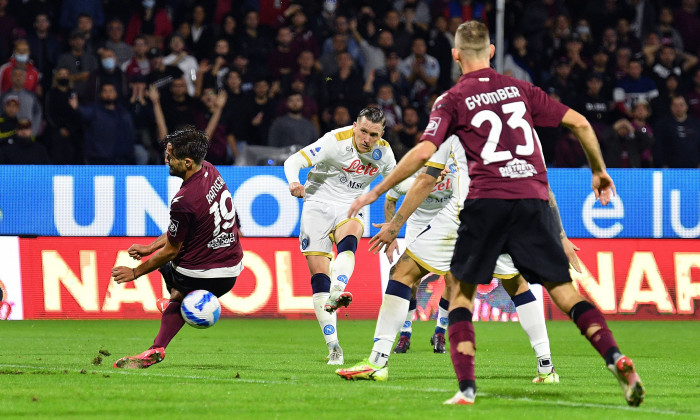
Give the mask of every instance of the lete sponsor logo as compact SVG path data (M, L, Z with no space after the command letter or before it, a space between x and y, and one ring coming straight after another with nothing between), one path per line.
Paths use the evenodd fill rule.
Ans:
M354 159L347 167L341 168L345 171L349 173L357 173L363 175L368 175L373 176L377 174L379 170L379 168L369 163L367 165L363 165L359 159Z

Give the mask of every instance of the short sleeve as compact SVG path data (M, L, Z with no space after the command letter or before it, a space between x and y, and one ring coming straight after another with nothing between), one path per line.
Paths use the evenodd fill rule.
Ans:
M533 125L541 127L557 127L560 125L565 113L569 110L569 107L553 99L549 96L540 88L530 84L528 97L530 108L529 110L533 120Z
M180 243L184 242L187 237L190 225L191 213L180 211L175 211L171 210L170 215L170 222L168 228L167 234L169 242Z
M435 102L431 111L428 123L419 141L430 141L438 147L442 144L449 135L453 124L455 109L454 97L449 90L438 97Z
M450 151L451 149L449 140L440 145L438 149L431 157L426 163L426 167L427 166L435 167L441 170L444 168L449 158Z

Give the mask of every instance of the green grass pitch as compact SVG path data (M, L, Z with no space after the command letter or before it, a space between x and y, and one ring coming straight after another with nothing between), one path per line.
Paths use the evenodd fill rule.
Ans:
M111 368L117 358L146 350L158 330L159 321L30 321L0 322L0 419L68 418L269 419L280 418L317 419L502 419L617 419L700 418L700 322L610 322L620 348L634 359L647 391L646 401L638 408L627 407L618 384L601 359L570 322L548 322L554 365L561 376L561 384L531 384L537 366L525 334L517 323L476 323L476 371L478 392L475 406L442 406L442 402L453 395L457 386L449 355L433 354L428 342L434 326L433 322L415 322L410 352L390 357L388 382L347 382L334 374L335 367L324 364L327 351L316 321L225 319L206 331L185 326L168 348L166 360L148 369L127 371ZM339 320L339 331L347 367L368 356L371 347L375 321Z

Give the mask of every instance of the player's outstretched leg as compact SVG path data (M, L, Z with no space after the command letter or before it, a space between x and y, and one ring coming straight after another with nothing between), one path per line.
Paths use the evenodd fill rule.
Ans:
M510 279L503 279L502 284L510 296L515 306L521 326L528 336L529 340L537 358L537 376L531 381L534 383L559 383L559 376L554 369L551 357L550 347L544 315L542 308L538 303L528 284L521 275L517 275Z
M474 358L476 349L475 342L475 334L472 319L473 300L476 290L476 285L465 283L454 277L453 273L449 272L445 276L445 282L449 292L450 304L448 334L450 346L450 355L459 385L459 391L451 398L445 401L444 404L474 404L476 393L474 366Z
M115 362L113 366L116 368L146 368L161 361L165 358L165 349L174 336L179 332L185 322L180 314L181 302L177 301L171 300L163 311L160 330L154 341L154 344L147 350L139 355L123 357Z
M410 343L412 332L412 324L417 304L415 297L412 297L409 302L409 308L407 313L406 318L400 330L399 340L393 351L395 353L406 353L410 347ZM413 289L411 294L414 294Z
M560 284L549 284L545 285L554 302L563 310L568 313L581 332L604 359L608 368L617 379L623 391L624 396L628 404L632 406L638 406L643 402L645 391L641 380L631 359L621 353L602 313L593 305L580 297L570 282Z
M330 294L324 306L324 310L330 313L334 312L341 307L348 307L352 300L352 294L344 291L354 270L355 260L355 252L357 248L358 241L356 237L352 235L347 235L337 243L337 248L338 254L332 265L331 276Z
M447 293L447 289L446 287L439 302L437 321L433 336L431 338L430 343L433 347L433 352L442 354L446 353L445 343L446 345L445 333L448 327L449 319L448 320L449 308L449 302Z
M311 281L314 310L329 351L327 358L329 365L342 365L344 362L342 349L339 345L337 331L337 318L335 313L329 313L324 310L324 305L328 299L330 287L330 280L327 274L321 273L317 273L312 276Z

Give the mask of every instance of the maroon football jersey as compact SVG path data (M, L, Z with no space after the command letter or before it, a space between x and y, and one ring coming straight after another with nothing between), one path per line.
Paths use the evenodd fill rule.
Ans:
M181 250L173 261L176 266L193 270L208 270L216 268L234 267L241 261L243 254L238 235L236 212L231 195L217 169L207 161L203 161L202 168L183 183L180 189L171 201L170 216L171 217L167 235L171 242L182 243Z
M541 89L529 83L511 77L500 75L490 67L463 75L456 85L439 97L434 104L430 119L421 139L433 142L437 147L453 133L458 136L465 150L468 161L468 173L471 180L467 198L525 199L530 198L548 199L548 187L545 165L540 142L534 129L535 126L554 127L559 126L568 107L552 99Z

